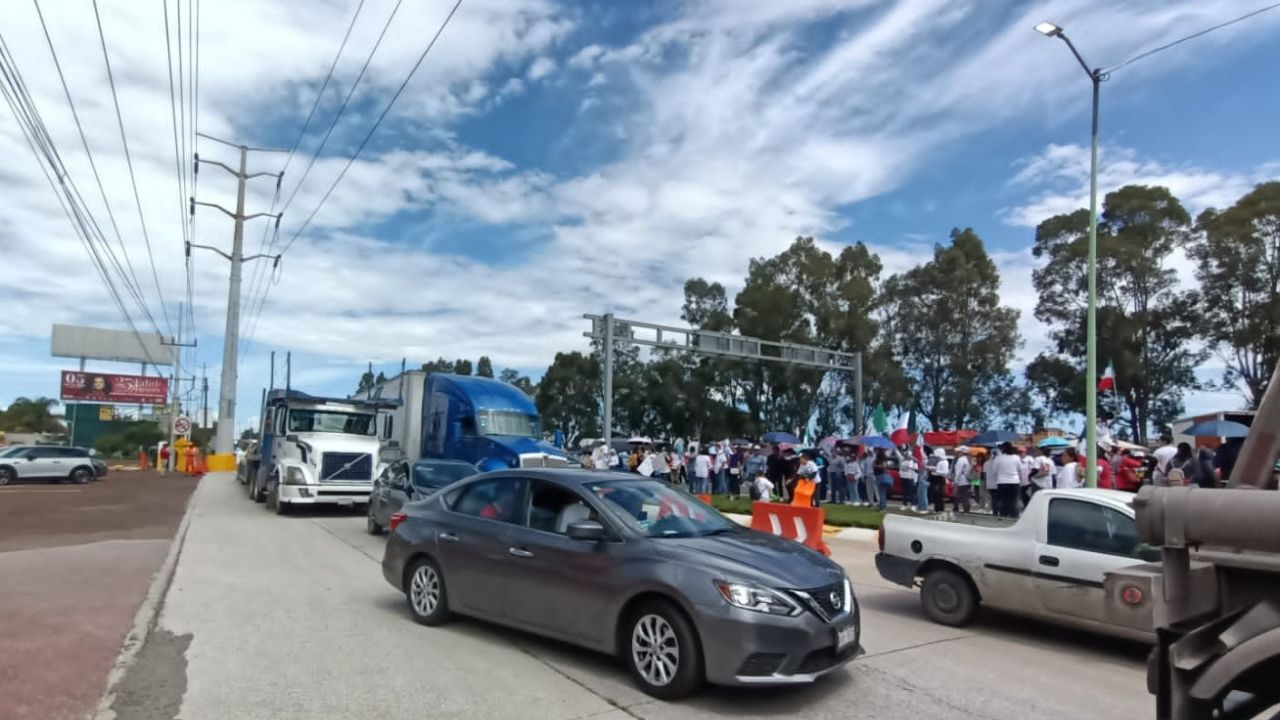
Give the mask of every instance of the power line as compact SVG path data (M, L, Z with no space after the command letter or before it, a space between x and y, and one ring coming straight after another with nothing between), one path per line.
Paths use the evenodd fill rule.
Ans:
M282 168L282 173L286 172L313 119L340 60L356 23L365 4L365 0L360 0L330 65L325 78L317 93L312 106ZM255 266L250 281L249 305L250 320L241 352L242 356L246 353L253 337L266 293L265 284L269 279L260 266ZM270 226L264 228L258 251L260 255L274 250L278 237L278 226L272 234ZM280 195L278 188L272 202L271 210L274 211ZM271 234L271 244L267 247L267 237Z
M386 117L442 34L463 1L456 0L449 13L390 100L351 157L299 229L292 235L280 253L284 255L306 228L343 178Z
M56 70L93 175L124 260L122 265L94 220L93 225L98 231L103 246L130 294L157 333L161 332L145 300L128 252L113 212L77 109L69 90L67 81L38 0L33 1ZM72 182L71 187L79 198L79 202L87 209L87 204L79 194L78 188ZM21 92L29 96L19 74L16 78ZM62 169L60 176L67 175L66 169L55 149L55 154ZM10 53L10 62L17 74L16 64ZM32 101L31 109L38 114Z
M179 91L175 96L172 34L169 19L168 0L164 0L163 5L166 39L166 50L168 65L168 76L171 106L171 118L173 134L176 187L178 194L179 226L182 233L185 260L184 260L186 295L186 302L180 307L180 312L190 306L192 296L190 254L186 250L192 241L189 232L187 205L187 174L185 161L187 137L185 123L179 123L179 115L185 116L185 92L182 87L182 51L181 0L175 0L178 16L178 59ZM185 351L186 345L176 345L175 351L181 353ZM186 318L178 317L178 326L180 330ZM179 124L183 125L181 141L179 137Z
M114 106L136 203L153 279L160 304L160 308L167 327L172 335L172 324L170 323L155 265L155 259L146 227L145 218L133 168L117 94L98 7L98 0L93 0L94 11Z
M1180 44L1242 21L1271 10L1280 7L1280 1L1240 16L1178 39L1166 44L1141 53L1121 63L1103 71L1104 75L1124 67L1152 55Z
M124 319L142 348L146 347L139 332L107 270L101 254L94 246L89 226L93 225L104 248L109 249L101 230L83 205L83 198L74 187L74 182L67 173L54 144L31 98L7 44L0 34L0 81L0 90L18 122L20 128L58 202L90 256L91 261ZM148 352L151 363L158 373L162 374L158 366ZM50 171L57 175L60 183L54 184ZM58 184L63 188L59 193Z

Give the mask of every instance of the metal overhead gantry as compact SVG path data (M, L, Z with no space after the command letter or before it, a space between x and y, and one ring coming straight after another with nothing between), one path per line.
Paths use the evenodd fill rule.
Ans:
M621 340L633 344L663 349L746 360L766 361L825 370L849 371L855 373L855 428L863 426L862 353L837 351L815 346L779 341L773 341L730 333L678 327L617 318L607 313L603 315L584 314L583 318L592 321L592 329L583 336L602 341L603 352L604 418L604 436L607 443L612 439L612 386L614 341ZM628 331L623 338L617 335L619 324Z

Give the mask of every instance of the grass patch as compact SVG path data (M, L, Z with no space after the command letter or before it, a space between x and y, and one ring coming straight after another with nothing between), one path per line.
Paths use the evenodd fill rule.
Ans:
M825 524L834 526L879 529L884 513L873 508L825 504L823 508L825 512ZM752 500L735 495L712 495L712 505L721 512L748 515L752 513Z

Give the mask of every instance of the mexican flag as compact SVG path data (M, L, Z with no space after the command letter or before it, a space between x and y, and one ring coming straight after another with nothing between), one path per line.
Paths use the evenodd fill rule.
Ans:
M877 404L871 420L875 432L879 434L884 434L888 429L888 423L884 408L881 404Z
M908 444L911 436L918 434L918 421L916 411L909 411L904 413L900 417L900 423L890 436L891 441L896 445L900 446Z
M1100 392L1105 392L1109 390L1115 391L1115 373L1113 363L1109 361L1102 377L1098 382L1097 390Z

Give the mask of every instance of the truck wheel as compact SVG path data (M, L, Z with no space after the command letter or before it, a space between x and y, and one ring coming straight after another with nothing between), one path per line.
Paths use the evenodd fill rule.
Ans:
M371 535L380 535L386 531L376 520L373 515L372 507L371 506L367 508L366 519L366 526L367 532Z
M957 627L965 626L971 622L977 610L978 600L972 585L968 579L955 570L940 568L928 573L925 577L921 593L921 601L925 614L933 621L940 624Z
M264 487L263 489L256 475L250 482L250 499L256 503L263 503L265 499Z

